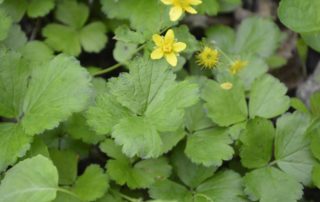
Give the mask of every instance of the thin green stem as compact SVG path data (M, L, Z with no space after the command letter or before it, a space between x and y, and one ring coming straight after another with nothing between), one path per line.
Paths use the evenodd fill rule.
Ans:
M123 194L119 192L118 194L123 198L130 202L139 202L142 200L140 199L135 199Z
M100 71L93 73L92 76L96 76L104 74L112 71L120 67L121 66L123 66L119 63L116 64L111 66Z

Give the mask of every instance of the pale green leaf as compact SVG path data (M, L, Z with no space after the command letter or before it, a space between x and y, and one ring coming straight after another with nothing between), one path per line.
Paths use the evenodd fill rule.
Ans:
M22 18L25 13L26 10L28 5L27 1L23 0L4 0L4 1L1 5L2 9L3 7L6 12L7 12L14 22L19 22Z
M136 32L132 30L126 25L122 25L116 28L118 29L115 30L115 34L114 38L119 41L125 42L126 43L130 43L139 44L144 42L145 41L143 37L142 33Z
M245 187L245 191L249 196L251 200L255 201L259 200L261 202L295 202L302 197L303 191L303 186L290 176L276 168L271 167L267 167L252 171L246 174L244 178Z
M320 52L320 32L318 31L314 32L301 33L301 35L305 43L311 47L313 49L319 52Z
M109 18L114 19L114 18L118 19L122 19L129 20L132 28L138 31L142 32L145 38L150 38L152 34L159 32L163 28L173 24L169 19L169 7L165 5L161 2L157 0L147 0L149 1L141 0L128 0L124 1L122 0L118 1L110 0L100 0L102 7L103 12L106 13Z
M33 138L33 141L30 148L26 154L23 158L30 158L39 155L41 155L45 157L50 158L50 156L47 145L44 142L40 137L37 136Z
M225 129L216 127L216 128L205 130L198 131L188 137L186 146L185 151L186 155L190 158L192 162L198 164L202 164L205 166L221 166L222 162L226 160L230 160L233 156L234 152L232 147L229 145L233 142L229 136ZM198 146L201 145L201 147Z
M320 14L318 11L320 8L320 1L316 0L282 0L280 3L278 10L278 14L280 19L282 23L291 29L296 32L305 32L320 31Z
M65 24L78 29L83 27L89 16L89 9L85 4L77 2L76 0L62 0L58 5L56 10L55 17L60 21Z
M194 36L190 33L189 28L185 25L181 25L181 26L173 28L172 30L174 31L175 38L180 42L184 42L187 46L187 47L182 53L181 51L182 55L184 53L191 54L196 51L200 49L200 45L199 43Z
M297 112L296 113L283 115L282 117L277 120L277 126L275 142L275 158L278 166L285 172L290 175L294 177L300 182L308 186L311 182L311 174L313 166L315 161L312 156L309 146L310 146L310 142L309 138L306 133L308 128L310 124L310 119L308 115Z
M5 177L2 181L0 187L0 202L9 202L7 201L18 202L32 201L43 202L49 202L53 200L56 196L56 192L58 187L58 175L57 171L52 162L48 159L40 155L20 162L12 168L6 173Z
M202 2L201 4L194 7L200 14L217 15L220 8L220 4L219 4L218 0L202 0Z
M209 198L213 201L216 202L242 202L247 201L243 199L244 194L242 188L243 184L241 176L237 173L233 171L229 170L225 170L217 173L211 178L207 180L196 188L196 195L200 193L207 196Z
M24 156L26 152L30 147L30 145L32 141L32 136L26 135L21 126L16 124L10 123L1 123L0 126L0 172L4 171L8 166L14 164L18 158ZM1 202L1 198L0 196L0 200Z
M67 54L75 56L79 55L81 51L80 38L77 32L74 28L63 25L57 24L50 24L48 25L42 29L42 35L46 38L45 42L56 51L61 51Z
M51 129L57 126L61 121L65 120L73 113L82 111L88 103L89 98L91 94L90 77L86 70L81 67L78 61L74 59L63 55L59 55L49 62L40 67L33 68L33 69L24 100L22 110L22 125L28 134L34 134L43 132L46 129Z
M103 135L110 133L112 129L121 119L126 117L130 115L130 111L126 108L122 106L108 93L104 93L102 94L97 96L95 105L89 108L86 115L87 121L89 126L91 126L98 134Z
M15 24L13 25L12 25L10 29L7 38L1 43L3 44L9 49L18 51L22 48L23 48L26 43L27 43L27 39L26 35L19 25Z
M312 180L314 185L318 188L320 187L320 166L319 164L315 164L313 168L312 175Z
M241 135L240 139L243 145L241 146L240 153L241 161L242 165L248 168L259 168L267 165L271 159L272 155L273 146L273 142L275 134L275 130L271 121L264 119L256 118L249 121L245 129Z
M228 126L246 120L247 116L247 109L244 91L243 87L239 81L234 80L232 88L228 90L221 88L220 84L212 80L208 80L207 83L202 92L202 97L206 103L204 105L208 112L208 116L212 119L213 122L221 126Z
M231 52L234 46L235 42L236 35L234 30L230 27L223 25L216 25L218 26L213 26L208 28L205 33L207 37L207 40L217 46L224 51L229 52Z
M94 201L101 197L105 194L109 187L109 180L108 176L104 173L103 169L101 168L97 165L90 165L90 166L86 168L85 172L77 179L74 185L71 189L78 197L84 201Z
M194 105L186 110L185 117L185 124L188 131L193 132L211 127L213 125L212 121L208 118L204 108L203 107L203 102L199 102L195 105Z
M80 37L81 44L83 48L86 52L92 52L97 53L101 51L105 46L107 42L108 39L105 33L106 33L106 29L105 25L101 22L93 22L87 25L81 30Z
M275 23L271 20L265 19L258 17L252 17L244 20L241 24L238 30L235 45L235 52L244 54L245 53L252 53L257 54L263 57L267 57L272 55L274 51L278 48L281 37L281 33L279 29Z
M161 155L162 149L162 141L160 136L156 129L151 122L146 119L142 117L130 117L122 119L113 129L112 137L114 137L116 143L123 146L122 150L127 156L132 157L135 155L137 155L142 158L146 158L157 157Z
M265 118L271 118L279 115L287 111L290 105L290 98L285 95L287 91L286 86L277 79L270 75L264 75L253 82L251 91L250 95L249 112L252 118L257 116Z
M128 63L131 58L133 57L136 52L137 48L137 44L124 42L122 41L117 41L115 45L115 47L113 51L113 56L115 60L119 62L124 64Z
M46 44L40 41L38 41L34 40L36 41L31 41L26 44L22 49L21 52L23 56L24 57L28 60L35 63L39 62L46 62L53 58L54 57L53 52Z

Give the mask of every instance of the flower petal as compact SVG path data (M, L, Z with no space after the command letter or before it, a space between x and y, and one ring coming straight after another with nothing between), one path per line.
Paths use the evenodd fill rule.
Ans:
M173 44L173 48L175 52L180 52L184 50L187 46L185 43L181 42L178 42Z
M152 39L156 45L157 46L162 46L163 42L163 37L157 34L154 34L152 37Z
M177 56L173 53L168 53L170 54L165 54L165 58L168 63L172 66L175 67L177 64Z
M154 60L162 58L164 54L161 48L158 48L154 50L151 54L151 59L155 59Z
M183 12L182 8L178 6L175 6L171 8L169 13L170 19L171 21L175 21L179 19L181 16Z
M185 11L192 14L196 14L197 12L193 7L189 6L187 7L185 7Z
M202 3L202 1L200 0L189 0L189 4L192 5L198 5Z
M172 29L169 29L166 33L164 39L164 40L166 44L172 44L174 42L175 38L174 33Z
M161 0L162 3L166 5L172 5L173 4L173 0Z

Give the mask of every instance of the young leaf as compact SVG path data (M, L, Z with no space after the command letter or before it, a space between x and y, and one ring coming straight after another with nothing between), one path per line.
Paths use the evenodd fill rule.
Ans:
M308 128L310 124L310 119L308 115L297 112L293 114L287 114L283 116L277 120L277 126L275 142L275 157L277 164L283 171L296 178L300 182L308 186L311 182L311 174L313 166L315 161L312 156L309 146L310 146L310 142L309 138L306 133Z
M207 109L209 118L211 118L213 122L218 124L220 126L227 126L246 120L247 116L247 109L245 97L244 90L239 81L235 81L232 88L228 90L222 88L218 82L212 80L208 80L207 83L202 92L202 97L206 102L204 106Z
M108 176L104 173L103 169L101 168L97 165L90 165L90 166L86 168L85 172L77 179L74 185L71 189L78 197L84 201L88 201L89 202L94 201L103 196L109 188L109 180Z
M235 45L235 49L236 53L242 53L240 54L249 53L257 54L264 58L271 56L278 47L281 37L281 32L277 26L274 22L270 20L257 17L248 18L242 22L238 30Z
M211 199L212 201L217 202L244 202L247 200L243 199L244 194L242 188L243 184L241 176L237 173L233 171L229 170L225 170L215 174L213 177L207 180L203 183L197 187L196 192L198 192L194 195L200 194L199 193L204 195Z
M2 181L0 187L0 202L6 202L10 201L19 202L30 201L45 202L52 201L56 196L56 192L58 188L58 173L52 162L48 159L40 155L20 162L12 168L6 173L5 177Z
M240 137L242 144L240 152L241 161L242 165L248 168L259 168L267 165L271 159L272 156L273 142L275 134L275 130L271 121L264 119L256 118L251 120L247 124L246 128L243 132Z
M276 168L270 167L267 167L259 169L250 172L245 175L244 179L245 187L245 191L249 196L251 200L255 201L259 200L261 202L284 202L282 201L291 202L295 202L302 197L303 191L303 186L294 179L285 173L281 171Z
M1 123L0 126L0 172L4 171L8 166L13 164L14 163L15 163L18 158L18 157L22 157L30 147L30 145L32 141L32 136L28 136L23 130L21 126L16 124L10 123Z
M186 146L185 151L186 155L190 158L192 162L198 164L202 164L205 166L220 166L224 160L230 160L234 153L233 148L229 145L233 142L224 128L217 128L206 130L199 131L195 133L188 137ZM201 147L198 146L201 145Z
M254 118L257 116L265 118L271 118L279 115L285 112L289 108L290 104L290 98L286 95L287 89L284 84L280 83L280 81L270 75L264 75L259 78L253 83L250 96L249 111L250 117Z
M27 1L27 3L28 7L27 8L27 13L29 17L35 18L39 17L44 16L50 12L54 7L55 5L55 1L53 0L31 0Z
M278 10L278 14L280 19L282 23L291 29L296 32L305 32L320 31L320 16L319 12L317 12L320 8L320 1L316 0L307 0L309 1L301 0L282 0L280 3Z

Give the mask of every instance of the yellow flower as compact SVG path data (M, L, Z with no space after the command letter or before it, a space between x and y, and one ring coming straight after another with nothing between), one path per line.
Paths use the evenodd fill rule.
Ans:
M202 3L202 1L200 0L161 0L162 2L163 3L167 5L172 5L172 9L171 7L169 14L170 18L171 21L175 21L179 19L184 12L187 12L191 14L196 14L197 12L192 6L198 5Z
M232 89L233 85L233 84L229 82L225 82L221 84L220 87L225 90L229 90Z
M231 64L231 66L230 70L231 74L235 75L236 74L246 66L247 66L248 62L248 61L237 60L235 61Z
M154 50L151 54L151 59L160 59L165 56L166 61L172 66L176 66L177 64L177 55L186 48L186 44L182 42L176 42L173 30L169 29L166 33L164 37L157 34L153 34L152 38L156 46Z
M196 56L197 58L197 63L203 67L205 68L212 69L218 62L219 57L219 53L218 50L215 50L208 47L204 47L204 49Z

